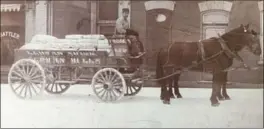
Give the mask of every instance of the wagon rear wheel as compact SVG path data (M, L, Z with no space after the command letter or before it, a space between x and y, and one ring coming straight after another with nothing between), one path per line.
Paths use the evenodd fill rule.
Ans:
M124 95L126 91L126 84L125 80L123 76L120 72L115 69L111 68L104 68L95 73L95 74L92 79L92 87L94 92L99 99L105 102L112 102L120 100Z
M66 83L65 84L57 83L53 83L51 84L47 84L46 89L45 87L46 92L50 93L51 94L61 94L65 92L70 88L70 84Z
M127 89L125 95L126 96L133 96L139 93L140 89L141 90L143 86L143 84L128 83L127 84Z
M66 83L56 83L54 82L58 79L58 75L56 74L58 74L56 70L52 71L51 71L47 73L47 82L50 82L48 83L47 83L45 88L46 92L47 92L51 94L61 94L68 90L70 88L70 84Z
M34 97L42 94L46 85L46 80L45 73L43 68L37 61L30 59L21 59L11 66L8 76L8 83L10 86L12 90L16 95L18 97L24 99L28 98L32 98Z

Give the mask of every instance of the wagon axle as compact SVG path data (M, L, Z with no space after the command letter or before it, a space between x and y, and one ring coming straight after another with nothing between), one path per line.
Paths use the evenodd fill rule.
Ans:
M109 90L113 88L113 86L109 83L104 83L103 86L104 89Z

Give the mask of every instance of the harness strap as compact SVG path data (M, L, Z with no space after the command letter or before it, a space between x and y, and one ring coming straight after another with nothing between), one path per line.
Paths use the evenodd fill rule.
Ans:
M198 48L201 54L201 57L204 62L205 59L205 52L203 43L200 39L198 42Z
M240 61L240 62L244 62L242 58L235 52L231 51L227 45L225 40L221 37L219 33L218 34L219 37L218 40L225 54L230 58L234 58Z

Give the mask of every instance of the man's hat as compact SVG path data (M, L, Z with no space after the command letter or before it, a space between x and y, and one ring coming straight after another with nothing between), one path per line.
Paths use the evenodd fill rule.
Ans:
M129 14L129 9L128 8L124 8L123 7L122 12L128 12Z

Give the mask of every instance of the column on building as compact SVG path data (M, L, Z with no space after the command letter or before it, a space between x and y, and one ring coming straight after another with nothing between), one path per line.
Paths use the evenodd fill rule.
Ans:
M97 26L96 28L97 24L96 18L97 10L97 1L91 1L91 8L90 6L91 12L90 18L91 20L91 34L96 34L97 30Z
M259 1L261 2L258 2L258 4L260 12L260 39L261 51L262 51L259 62L258 63L258 64L263 65L263 1Z
M146 63L151 67L155 67L156 65L156 59L153 55L159 51L161 47L162 48L166 46L170 43L170 39L172 23L172 17L174 13L173 12L175 8L176 2L174 1L147 1L145 2L146 16L146 29L147 41L145 45L147 55L146 56Z
M220 35L224 33L225 33L228 26L229 21L229 17L233 2L223 1L203 1L198 3L201 15L201 24L200 29L201 39L207 39L211 37L217 37L219 33ZM212 79L212 77L211 75L205 76L208 74L202 73L201 76L201 80L202 82L206 82Z
M48 29L47 24L48 26L47 21L47 0L37 0L36 2L35 23L35 34L47 34L47 27Z
M54 9L53 11L53 5L54 1L47 1L47 34L49 35L53 35L53 15L54 11L53 13Z
M26 4L25 15L25 21L26 19L25 24L25 43L29 43L31 40L35 32L34 28L35 30L35 3L31 2Z

